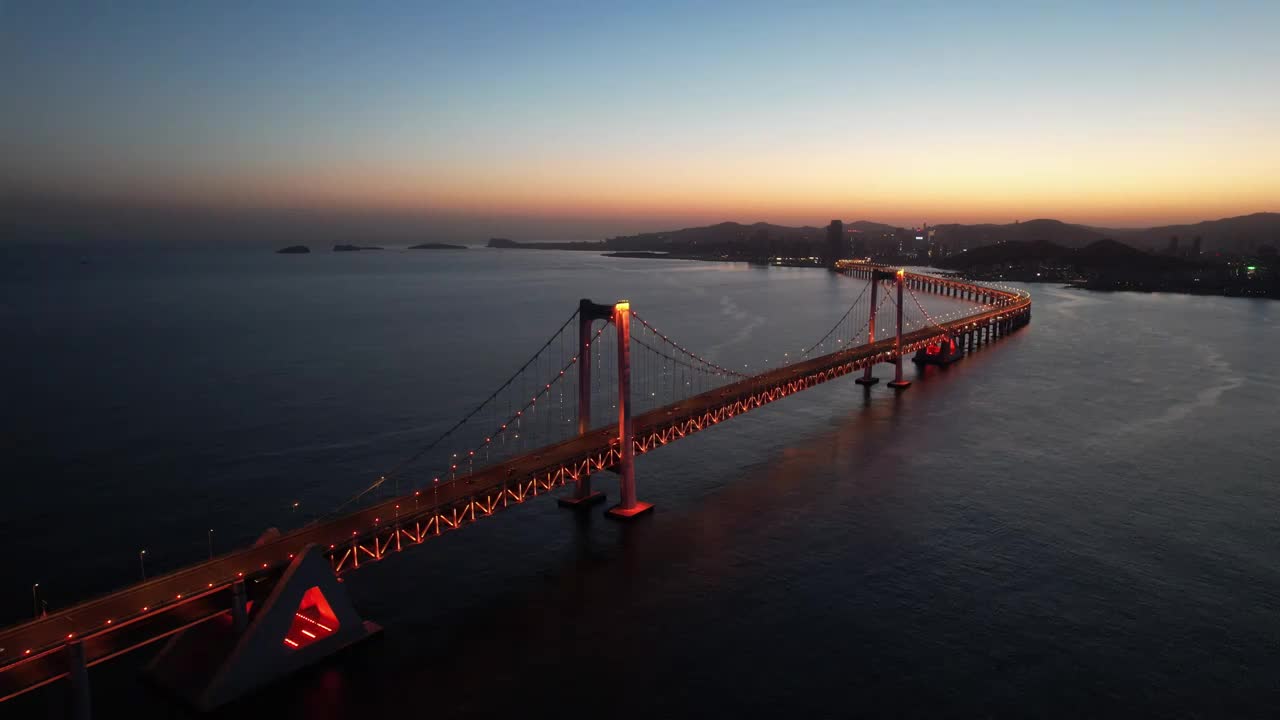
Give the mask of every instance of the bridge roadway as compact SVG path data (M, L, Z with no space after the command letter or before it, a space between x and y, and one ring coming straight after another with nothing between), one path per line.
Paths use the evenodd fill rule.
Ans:
M398 550L404 537L413 545L441 532L463 526L468 509L474 522L478 498L488 498L486 515L526 497L518 488L531 488L533 495L573 481L578 471L599 472L617 461L618 430L615 424L525 454L470 474L333 519L315 522L272 540L153 578L0 632L0 702L66 676L62 650L71 639L83 640L88 665L95 665L230 611L232 583L241 580L251 587L279 576L297 553L313 543L327 548L336 571L344 572L360 565L348 558L381 559L394 538ZM636 416L633 420L637 454L777 399L879 362L892 362L897 339L891 338L783 366ZM957 320L904 334L902 355L907 356L943 334L957 336L991 323L1021 316L1030 311L1030 295L982 288L1002 298L1000 305Z

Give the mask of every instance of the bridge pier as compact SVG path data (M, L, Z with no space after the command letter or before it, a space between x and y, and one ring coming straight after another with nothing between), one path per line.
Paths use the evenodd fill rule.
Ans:
M233 628L238 633L243 631L247 625L248 619L248 610L246 586L243 579L238 579L232 585L232 610Z
M634 470L634 431L631 409L630 376L630 306L628 301L619 301L614 307L613 321L617 329L618 359L618 373L619 449L620 457L618 465L619 483L619 503L607 511L608 516L617 519L628 520L653 510L652 504L638 501L636 493Z
M91 706L91 696L86 657L82 641L77 640L66 643L66 653L68 677L70 685L70 717L74 720L90 720L92 715Z
M150 679L205 713L324 659L382 631L378 625L361 619L318 545L311 544L297 554L265 599L255 602L246 626L239 631L222 616L175 634L146 669Z

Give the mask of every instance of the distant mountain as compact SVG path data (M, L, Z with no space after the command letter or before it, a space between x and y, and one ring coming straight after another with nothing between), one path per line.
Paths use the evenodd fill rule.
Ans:
M959 248L975 248L991 244L1017 242L1026 243L1047 242L1069 248L1081 247L1107 237L1103 231L1081 225L1070 224L1051 219L1037 219L1028 221L1002 225L992 224L965 225L959 224L942 224L934 227L937 241Z
M1097 246L1090 252L1108 254L1120 251L1116 246L1122 243L1143 250L1164 251L1171 236L1179 236L1181 251L1189 250L1195 236L1202 236L1202 251L1252 252L1264 245L1280 246L1280 212L1258 214L1185 225L1140 229L1108 229L1068 223L1052 219L1037 219L1007 224L943 224L930 227L935 242L951 253L1013 243L1036 245L1047 243L1066 250L1092 247L1107 239L1111 244ZM824 254L826 228L810 226L792 227L761 222L750 224L724 222L711 225L612 237L600 242L552 242L522 243L502 238L491 239L488 247L581 250L606 250L614 252L659 252L704 258L758 259L776 256L804 257ZM844 223L854 252L883 256L924 251L915 240L918 230L864 220Z
M726 247L748 243L754 240L773 238L781 240L790 240L802 237L820 238L823 232L819 229L812 227L797 228L770 224L761 222L748 225L732 222L722 222L714 225L609 238L605 242L609 250L642 251L681 251L703 248Z
M1264 212L1190 224L1163 226L1137 230L1104 230L1108 235L1139 248L1161 251L1168 247L1170 238L1178 237L1180 249L1185 250L1191 246L1197 236L1202 237L1202 252L1252 253L1262 245L1280 246L1280 213Z
M1101 239L1080 248L1071 248L1044 240L1026 241L1012 241L971 249L938 262L939 267L961 270L970 270L1000 266L1058 264L1082 269L1117 268L1155 270L1181 268L1193 263L1177 258L1146 253L1123 243L1108 239Z
M846 231L852 230L865 233L881 233L892 232L900 228L895 226L863 220L845 223L844 227Z
M825 240L826 227L803 226L799 227L784 226L761 222L746 224L734 222L724 222L713 225L609 238L604 242L611 251L657 251L737 255L746 252L758 254L784 250L793 254L819 252L819 247ZM890 225L862 220L845 223L844 230L873 234L891 233L898 229Z

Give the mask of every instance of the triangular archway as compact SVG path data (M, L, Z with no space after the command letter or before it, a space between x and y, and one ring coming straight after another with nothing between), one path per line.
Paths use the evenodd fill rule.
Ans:
M194 635L178 637L165 648L152 664L152 673L165 684L176 689L181 688L195 706L205 711L218 707L268 683L318 661L381 630L376 624L365 621L358 615L319 547L312 545L297 555L263 602L254 606L245 631L232 641L222 645L230 649L214 664L212 672L201 678L183 678L181 683L164 677L166 666L178 667L185 656L207 653L216 645Z

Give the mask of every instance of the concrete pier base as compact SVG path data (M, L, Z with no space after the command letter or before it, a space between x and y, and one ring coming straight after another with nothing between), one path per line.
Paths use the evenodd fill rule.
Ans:
M634 504L631 508L623 508L620 504L608 509L605 514L611 518L624 521L632 520L653 510L654 506L650 503L639 501Z
M577 497L557 498L558 505L562 507L581 510L594 506L605 501L607 495L603 492L595 491L581 498Z
M865 386L869 386L877 384L879 381L879 379L873 376L871 377L860 377L854 380L857 384Z
M244 632L237 632L231 612L175 635L145 670L151 680L203 712L211 711L288 675L297 672L382 631L378 625L361 619L318 546L312 545L296 556L264 601L252 605Z
M890 387L899 390L907 388L911 385L911 381L907 380L894 380L887 383L888 387Z
M91 695L85 652L82 641L75 640L66 644L67 668L71 692L70 717L76 720L90 720L92 716Z

